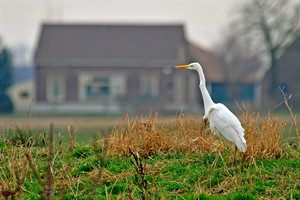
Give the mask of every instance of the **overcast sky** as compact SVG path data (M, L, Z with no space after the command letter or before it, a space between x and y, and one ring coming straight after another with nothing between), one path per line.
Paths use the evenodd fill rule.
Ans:
M44 22L49 22L63 23L72 22L95 23L184 23L188 39L196 43L202 47L210 49L219 40L223 30L232 18L235 11L235 7L241 4L244 0L176 0L95 0L0 0L0 34L3 41L7 46L13 47L22 44L34 48L36 44L40 29L40 25Z

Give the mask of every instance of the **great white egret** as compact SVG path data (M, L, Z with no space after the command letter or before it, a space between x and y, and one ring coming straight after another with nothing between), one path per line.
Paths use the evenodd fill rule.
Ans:
M236 152L237 148L242 152L246 152L246 141L244 137L244 129L241 124L237 117L224 105L220 103L214 103L206 87L205 82L205 78L202 67L199 63L195 62L187 65L176 66L176 68L184 68L197 71L199 76L200 82L199 87L202 94L204 105L205 114L204 117L208 119L210 125L210 129L213 131L216 136L222 136L231 142L235 144L234 163L236 158Z

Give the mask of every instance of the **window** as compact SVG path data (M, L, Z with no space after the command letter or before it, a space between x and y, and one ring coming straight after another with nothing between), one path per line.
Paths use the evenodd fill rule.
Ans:
M19 93L19 97L22 99L30 98L29 97L29 92L27 91L20 91Z
M86 74L80 76L80 99L83 100L91 101L95 100L110 101L115 100L119 97L124 95L126 92L126 84L125 77L120 75L121 76L106 76L96 75Z
M159 94L159 81L158 76L150 75L140 76L140 95L142 96L153 97L157 97Z
M110 77L110 85L112 90L110 91L112 92L111 95L116 98L124 96L126 93L126 80L124 76L114 76Z
M52 75L54 76L49 76L47 79L47 99L49 102L58 103L63 102L65 98L65 82L63 77L62 76Z
M100 77L94 76L96 77L91 77L86 83L84 87L84 93L86 97L91 98L104 97L108 97L110 94L109 79L106 77Z

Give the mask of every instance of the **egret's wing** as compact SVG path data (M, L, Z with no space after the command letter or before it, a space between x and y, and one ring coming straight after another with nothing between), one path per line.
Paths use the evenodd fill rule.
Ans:
M237 146L240 151L245 152L246 150L246 141L244 137L244 130L240 122L236 116L225 106L222 104L216 104L210 111L208 118L211 125L211 130L220 132L223 137L232 142Z

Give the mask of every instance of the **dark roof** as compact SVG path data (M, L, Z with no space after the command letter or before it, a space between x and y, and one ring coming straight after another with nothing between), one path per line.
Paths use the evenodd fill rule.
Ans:
M110 65L117 66L119 63L126 66L126 63L131 66L135 64L139 65L144 63L158 61L177 62L186 44L183 25L116 25L82 24L43 24L38 44L35 54L35 61L37 65L54 65L58 66L63 65L76 66L106 66Z

